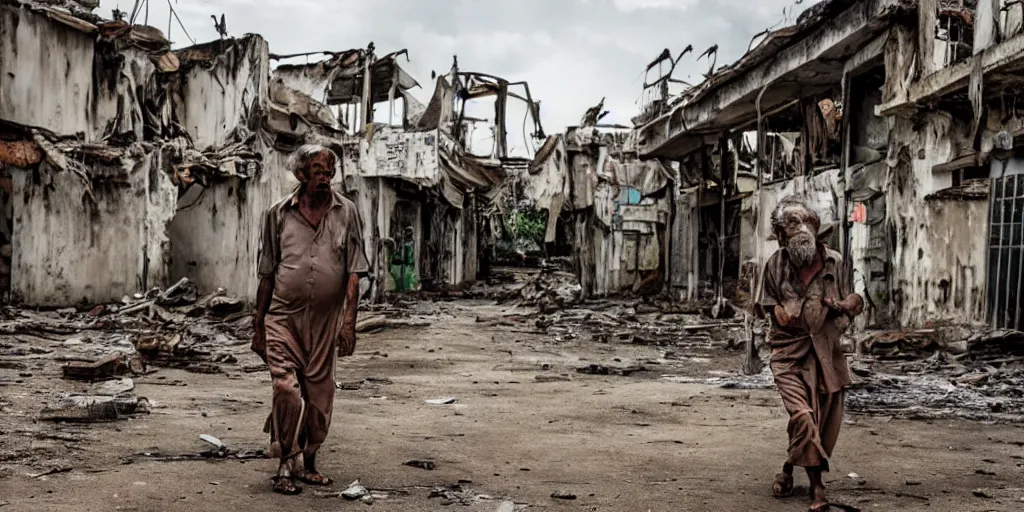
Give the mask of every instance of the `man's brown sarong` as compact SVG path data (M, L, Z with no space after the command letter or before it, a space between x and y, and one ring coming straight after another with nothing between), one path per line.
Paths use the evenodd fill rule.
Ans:
M844 390L829 393L824 389L821 370L809 336L792 342L804 347L787 346L790 350L774 349L770 366L785 408L790 416L788 427L789 443L787 462L796 466L821 469L825 471L829 469L828 461L838 438L844 414Z

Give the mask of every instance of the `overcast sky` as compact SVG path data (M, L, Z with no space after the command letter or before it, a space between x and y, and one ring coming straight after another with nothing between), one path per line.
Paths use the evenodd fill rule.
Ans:
M456 53L462 70L485 72L513 80L528 80L534 98L542 101L542 119L547 133L561 132L567 125L576 124L585 110L606 96L606 108L612 112L604 121L626 124L638 112L645 66L667 47L675 54L691 43L696 52L683 58L674 76L697 84L709 65L695 57L714 44L719 45L718 65L732 63L745 52L752 36L783 21L783 8L794 9L789 23L795 22L796 14L817 0L535 0L204 0L170 0L192 38L199 42L217 38L210 15L225 13L230 36L258 33L268 40L273 53L286 54L317 50L344 50L374 43L379 55L407 47L411 60L404 66L426 88L431 88L430 71L447 72ZM168 0L151 0L148 23L167 32L169 19ZM102 0L99 14L109 18L114 7L130 12L135 0ZM178 47L190 44L175 20L169 36ZM416 95L426 102L433 90L421 90Z

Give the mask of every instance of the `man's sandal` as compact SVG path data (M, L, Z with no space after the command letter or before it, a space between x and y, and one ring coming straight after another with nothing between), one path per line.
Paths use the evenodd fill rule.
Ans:
M292 479L288 477L275 476L273 479L274 483L273 487L273 491L280 494L293 496L302 493L302 488L295 485Z
M318 472L301 471L296 473L295 478L309 485L322 486L328 486L334 483L332 479Z
M773 494L775 498L786 498L792 496L794 488L794 482L792 474L780 473L776 475L773 487Z

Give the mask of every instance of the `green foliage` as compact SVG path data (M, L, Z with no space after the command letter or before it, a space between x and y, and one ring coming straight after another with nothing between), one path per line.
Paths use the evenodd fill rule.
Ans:
M510 242L517 243L523 243L530 245L543 246L544 237L547 227L547 212L533 208L518 210L511 212L506 219L506 233L511 236Z

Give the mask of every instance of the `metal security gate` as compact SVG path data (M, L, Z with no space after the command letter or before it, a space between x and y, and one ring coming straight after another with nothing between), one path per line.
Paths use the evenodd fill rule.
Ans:
M988 305L988 317L994 328L1020 329L1022 316L1022 276L1024 268L1024 175L1014 174L992 180L992 191L990 205L990 215Z

